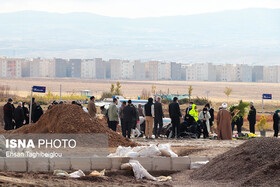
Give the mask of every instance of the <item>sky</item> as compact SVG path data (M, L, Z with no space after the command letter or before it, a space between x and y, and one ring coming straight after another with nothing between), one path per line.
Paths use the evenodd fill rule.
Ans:
M198 14L212 12L250 8L280 8L280 0L0 0L0 13L14 12L17 11L30 10L52 12L62 13L81 12L88 12L100 15L115 17L137 18L142 17L155 17L168 16L185 15Z

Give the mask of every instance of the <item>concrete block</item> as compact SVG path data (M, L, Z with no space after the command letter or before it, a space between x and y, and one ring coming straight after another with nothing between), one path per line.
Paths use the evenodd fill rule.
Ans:
M0 170L4 170L5 168L5 162L4 158L1 158L0 156Z
M171 158L172 162L172 166L171 169L177 171L187 170L190 169L191 159L188 157L173 157L175 158Z
M156 171L170 171L171 169L171 158L169 157L159 157L157 158L153 158L153 169L151 170Z
M5 170L8 171L22 172L26 172L27 170L27 159L25 158L6 158L4 159L5 161Z
M196 162L207 161L211 160L207 157L195 157L191 156L191 158L190 156L191 162Z
M52 172L54 170L59 170L57 169L69 171L71 168L71 163L70 158L54 158L50 159L50 171Z
M47 158L29 158L28 161L28 171L43 172L49 172L50 168L49 159Z
M111 157L112 165L112 169L116 169L120 170L122 164L127 163L129 162L130 158L128 157L113 157L112 159Z
M137 158L134 158L130 160L138 160L139 162L146 170L151 171L153 170L153 158L146 158L141 157Z
M71 158L71 168L72 170L76 170L81 169L83 171L91 171L91 159L89 158Z
M111 158L103 157L97 157L95 158L91 158L91 170L101 170L105 169L110 170L112 167L112 162Z

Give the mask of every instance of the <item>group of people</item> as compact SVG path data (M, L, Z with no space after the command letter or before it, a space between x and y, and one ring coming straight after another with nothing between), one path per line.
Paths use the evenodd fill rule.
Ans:
M214 109L210 107L210 103L206 104L202 111L198 114L198 111L196 105L192 102L190 102L190 105L186 109L185 115L183 119L184 122L182 124L181 121L182 116L177 96L173 98L173 102L169 104L169 115L171 119L172 127L172 134L171 138L174 138L179 136L182 130L182 126L185 124L189 126L194 125L199 126L203 133L203 138L208 138L212 127L214 123Z
M12 97L11 99L10 97L7 102L4 106L3 108L4 114L4 122L5 124L4 129L7 130L13 130L21 127L30 123L29 120L29 112L30 108L28 108L27 103L23 102L19 102L16 104L18 104L17 108L15 108ZM43 111L40 105L35 102L35 98L32 98L32 108L31 119L33 123L36 123L39 119L43 113Z

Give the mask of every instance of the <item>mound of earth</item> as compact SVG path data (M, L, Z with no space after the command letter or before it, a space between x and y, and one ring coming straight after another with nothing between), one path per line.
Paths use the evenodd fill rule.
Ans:
M278 186L280 183L280 139L274 138L257 138L248 141L233 149L215 158L203 167L197 170L192 173L191 178L197 180L211 180L228 182L232 182L232 181L240 183L241 186Z
M22 134L31 133L63 133L76 134L74 133L82 134L91 133L89 134L98 133L104 133L108 135L108 141L109 147L116 147L120 145L123 146L136 146L137 144L124 137L108 128L104 121L100 121L96 119L91 118L88 113L84 112L80 106L71 104L61 104L55 106L44 113L41 117L37 123L31 125L27 125L15 130L8 132L11 133L18 133Z

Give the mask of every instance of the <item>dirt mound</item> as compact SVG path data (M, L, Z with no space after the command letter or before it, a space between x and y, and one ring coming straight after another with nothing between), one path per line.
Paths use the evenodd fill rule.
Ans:
M200 180L207 180L226 181L230 182L234 181L240 183L240 185L253 186L257 185L260 186L276 186L280 184L280 139L272 138L257 138L248 141L233 149L215 158L203 167L193 172L191 176L193 179Z
M73 133L71 134L80 133L78 134L85 133L104 133L108 135L109 141L109 147L116 147L120 145L123 146L136 146L136 144L117 133L108 128L104 121L100 121L97 119L92 119L89 114L83 111L80 106L76 105L68 104L60 104L48 110L44 113L36 124L24 126L11 132L12 133L55 133Z

